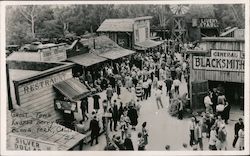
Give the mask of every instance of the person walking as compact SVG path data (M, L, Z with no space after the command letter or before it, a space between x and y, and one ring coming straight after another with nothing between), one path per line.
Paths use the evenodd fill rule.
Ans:
M145 142L141 132L139 132L138 135L138 151L146 150L145 149Z
M217 146L219 150L224 150L222 149L227 150L227 132L225 128L225 124L221 125L221 126L218 132L218 142Z
M197 145L198 143L200 150L203 150L203 147L202 134L201 121L197 121L196 124L195 129L195 133L194 137L195 135L195 141Z
M178 107L178 119L182 120L183 118L183 112L184 108L182 100L181 100L179 96L178 100L178 104L179 102Z
M239 135L239 130L245 127L244 126L244 125L242 117L241 119L240 117L237 123L235 123L234 129L234 133L235 135L234 136L233 145L232 145L235 149L235 146L239 137L238 133Z
M130 122L131 124L129 117L127 115L127 111L124 111L121 117L120 121L121 131L121 136L123 140L125 135L125 138L128 134L128 130Z
M135 89L136 94L137 98L141 100L142 101L143 100L142 96L143 98L143 89L141 83L138 83Z
M213 104L212 107L214 114L216 111L216 107L218 103L218 96L217 89L215 88L213 88L212 94L212 98L211 99Z
M159 86L155 93L156 101L156 103L159 110L161 105L161 108L163 108L162 99L161 98L162 92L162 88L163 87Z
M109 85L106 91L106 93L107 99L111 106L111 101L113 94L113 90L111 86L112 85Z
M113 109L112 114L112 118L114 122L114 131L117 131L117 124L119 116L118 107L116 103L116 100L114 100Z
M142 136L144 139L144 141L145 147L148 143L148 130L146 128L147 122L143 122L142 127Z
M121 89L122 84L121 80L118 80L117 83L116 88L117 98L120 99Z
M181 83L181 81L177 78L173 81L173 85L175 90L175 94L179 95L179 87Z
M100 108L99 99L101 98L98 94L94 94L93 96L94 104L94 108L96 112L97 113Z
M207 94L208 95L204 97L204 104L206 109L206 113L214 114L213 113L212 104L213 106L213 104L211 100L211 95L209 91Z
M239 140L239 150L244 150L244 127L243 127L239 130L238 134Z
M142 85L144 92L143 99L147 100L148 96L149 96L148 91L149 85L147 81L148 80L145 80Z
M88 107L88 98L86 97L87 98L83 98L81 101L81 106L80 106L82 113L82 120L85 121L85 117L86 117L88 121L88 117L86 113L88 113L88 109L87 111Z
M147 80L148 86L148 97L151 97L151 92L152 84L152 80L149 76Z
M135 106L131 105L129 107L128 114L127 114L129 118L131 123L130 123L132 127L132 130L136 130L136 128L135 128L138 123L138 118L137 109L136 111Z
M90 120L90 124L89 128L91 132L91 143L90 144L92 147L94 139L96 140L96 144L98 144L98 138L100 129L99 124L97 120L97 118L95 115L91 121Z
M190 143L189 141L191 148L195 143L194 133L196 122L195 124L195 119L196 118L192 117L190 123L189 124L190 138Z
M123 103L121 102L120 101L120 106L118 110L118 121L122 120L121 119L121 117L124 111Z
M170 78L172 77L166 77L168 78L164 81L166 85L166 95L169 96L173 82L174 81Z
M131 135L129 132L124 141L124 144L125 150L134 150L133 143L131 139Z
M209 142L209 150L217 150L216 145L216 143L218 139L217 140L217 135L215 126L212 126L211 128Z
M228 122L230 114L231 105L226 101L225 104L224 111L223 109L222 115L222 119L226 120L225 121L225 124L228 124Z

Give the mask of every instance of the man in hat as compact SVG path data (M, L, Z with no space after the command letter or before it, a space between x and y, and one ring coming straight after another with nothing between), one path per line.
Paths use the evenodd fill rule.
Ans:
M93 144L94 138L96 140L96 144L98 144L98 138L100 129L98 121L97 122L97 118L95 115L91 121L90 120L90 124L89 128L91 132L91 147Z

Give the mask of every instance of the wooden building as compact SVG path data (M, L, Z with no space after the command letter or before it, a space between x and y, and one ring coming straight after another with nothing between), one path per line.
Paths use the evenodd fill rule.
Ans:
M225 91L225 95L230 104L237 106L243 107L244 91L244 65L245 61L244 57L245 47L244 48L245 43L244 38L220 37L203 37L200 46L204 49L198 50L192 50L188 51L191 55L190 76L190 82L191 100L192 108L203 108L204 104L203 100L208 90L212 90L214 88L221 88Z
M118 60L127 57L128 57L136 52L134 51L120 47L116 42L115 42L108 37L104 35L100 35L102 36L98 36L87 39L82 39L78 41L87 51L82 52L84 51L79 52L75 51L70 55L67 60L76 64L76 65L73 69L73 73L79 73L85 77L88 71L89 72L90 72L94 80L98 79L97 78L97 73L101 68L104 64L108 63L111 65Z
M126 19L106 19L97 30L98 34L103 34L107 36L115 42L120 46L127 49L132 49L141 48L145 49L155 47L163 43L157 42L150 39L150 20L153 17L149 16L145 16L147 17L142 17Z
M193 18L191 22L187 23L188 31L189 40L192 41L200 40L203 37L214 37L219 36L219 24L217 19L211 18Z
M51 121L63 120L65 110L57 110L55 103L57 99L62 105L67 104L62 101L69 101L69 105L70 104L77 106L73 112L76 117L81 115L78 109L80 110L80 99L86 96L90 93L90 89L72 77L72 67L75 65L71 63L62 63L36 62L14 61L7 61L7 66L9 70L10 93L11 99L14 109L20 108L28 112L43 112L49 114L51 114L48 120Z

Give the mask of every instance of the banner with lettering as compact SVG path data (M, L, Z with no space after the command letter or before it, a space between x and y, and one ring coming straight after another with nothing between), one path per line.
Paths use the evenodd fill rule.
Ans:
M192 59L193 65L193 69L212 70L227 71L244 72L245 61L244 58L244 52L238 51L217 50L211 50L211 57L197 56L193 56L193 61Z

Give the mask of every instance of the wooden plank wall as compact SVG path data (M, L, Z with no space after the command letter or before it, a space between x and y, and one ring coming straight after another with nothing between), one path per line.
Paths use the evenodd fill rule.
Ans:
M61 78L63 75L63 78L58 80L56 83L67 79L72 78L72 69L67 69L69 70L59 72L49 76L47 76L38 80L32 81L18 86L19 95L20 99L20 104L21 108L28 111L29 112L41 112L46 113L51 115L51 117L47 120L54 121L57 119L61 118L61 116L59 112L55 111L54 106L54 99L56 98L55 91L53 87L53 83L51 83L45 87L41 88L42 89L35 90L31 92L25 93L24 90L24 86L25 86L39 82L45 80L50 79L54 77L60 76Z
M194 81L206 80L219 81L235 82L244 83L244 72L237 72L221 71L217 71L199 70L194 70L191 66L190 74L190 78L191 82ZM221 41L222 42L218 41L214 42L210 41L207 41L202 43L206 45L205 46L206 50L211 51L211 49L230 50L245 52L244 42L240 41L227 41L229 42Z

